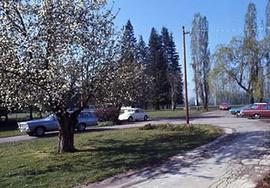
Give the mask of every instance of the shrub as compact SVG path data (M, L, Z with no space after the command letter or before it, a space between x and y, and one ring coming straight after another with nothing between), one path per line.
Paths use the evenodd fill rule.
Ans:
M100 127L113 126L114 124L114 122L110 121L107 121L103 122L98 122L98 126Z
M140 130L151 130L156 129L160 130L175 131L180 131L184 130L193 131L196 129L194 126L186 127L184 125L176 124L164 123L162 124L147 124L143 127L140 128Z
M138 128L141 130L149 130L156 129L155 125L153 125L149 123L150 124L143 125L145 126Z
M119 111L117 108L111 107L109 108L103 108L97 109L94 113L96 117L97 117L100 122L106 122L110 121L112 122L116 122L118 121Z

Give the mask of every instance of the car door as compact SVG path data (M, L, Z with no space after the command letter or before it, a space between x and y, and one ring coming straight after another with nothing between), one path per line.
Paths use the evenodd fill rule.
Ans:
M145 113L144 112L141 108L139 111L139 118L140 120L144 120Z
M53 114L52 117L51 115L49 122L48 120L46 124L46 128L48 131L52 131L60 129L59 128L59 123L57 119Z
M139 120L140 118L140 114L138 109L137 108L134 112L134 116L133 114L134 120Z
M97 118L90 112L86 114L88 115L86 117L87 125L92 126L97 124Z
M268 105L262 105L260 111L260 113L261 117L267 117L268 107Z
M88 126L92 125L96 125L97 120L98 119L91 114L93 113L87 112L82 112L79 116L79 123L83 123L87 125Z
M270 104L267 104L266 107L264 114L264 117L270 117Z

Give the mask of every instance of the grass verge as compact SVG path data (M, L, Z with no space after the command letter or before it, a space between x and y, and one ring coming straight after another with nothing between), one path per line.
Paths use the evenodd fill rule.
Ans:
M149 116L149 117L154 118L181 118L185 117L185 111L181 109L175 109L177 110L172 111L174 110L161 110L157 111L155 110L150 110L146 111ZM201 110L197 110L193 109L189 111L189 113L191 116L195 116L199 115L204 112L206 112L206 111L202 109Z
M87 182L94 182L126 171L132 169L136 169L159 162L175 155L207 143L218 137L221 133L220 129L205 125L201 125L194 128L165 129L164 128L142 130L138 129L130 129L100 132L93 132L75 135L75 142L78 152L60 155L56 153L57 138L54 137L14 143L0 144L0 175L1 179L0 183L0 187L70 187Z
M5 131L1 130L0 131L0 138L10 137L14 136L25 135L25 133L22 133L18 130L6 130L8 131L4 130Z

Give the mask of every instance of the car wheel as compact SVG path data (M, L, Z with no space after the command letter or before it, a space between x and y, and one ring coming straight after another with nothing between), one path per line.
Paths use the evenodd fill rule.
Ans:
M39 137L44 136L45 132L45 128L43 127L37 127L35 130L35 135Z
M85 131L86 127L87 126L83 123L79 123L77 129L77 131Z
M259 114L254 114L253 117L255 119L260 119L261 115Z
M147 121L148 120L148 116L146 114L144 117L144 121Z
M131 115L128 119L129 122L132 122L134 120L132 116Z
M26 134L30 135L28 136L33 136L35 134L31 132L30 132Z

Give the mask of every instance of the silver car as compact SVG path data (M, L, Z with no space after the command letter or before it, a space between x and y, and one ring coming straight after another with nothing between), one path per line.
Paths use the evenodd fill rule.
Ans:
M42 119L28 121L22 122L18 122L18 128L20 132L26 132L28 135L43 136L45 133L46 132L59 130L59 123L55 115L52 114ZM81 112L79 116L78 117L78 122L75 128L78 130L76 131L83 131L85 130L87 126L95 126L97 123L97 118L90 112Z

